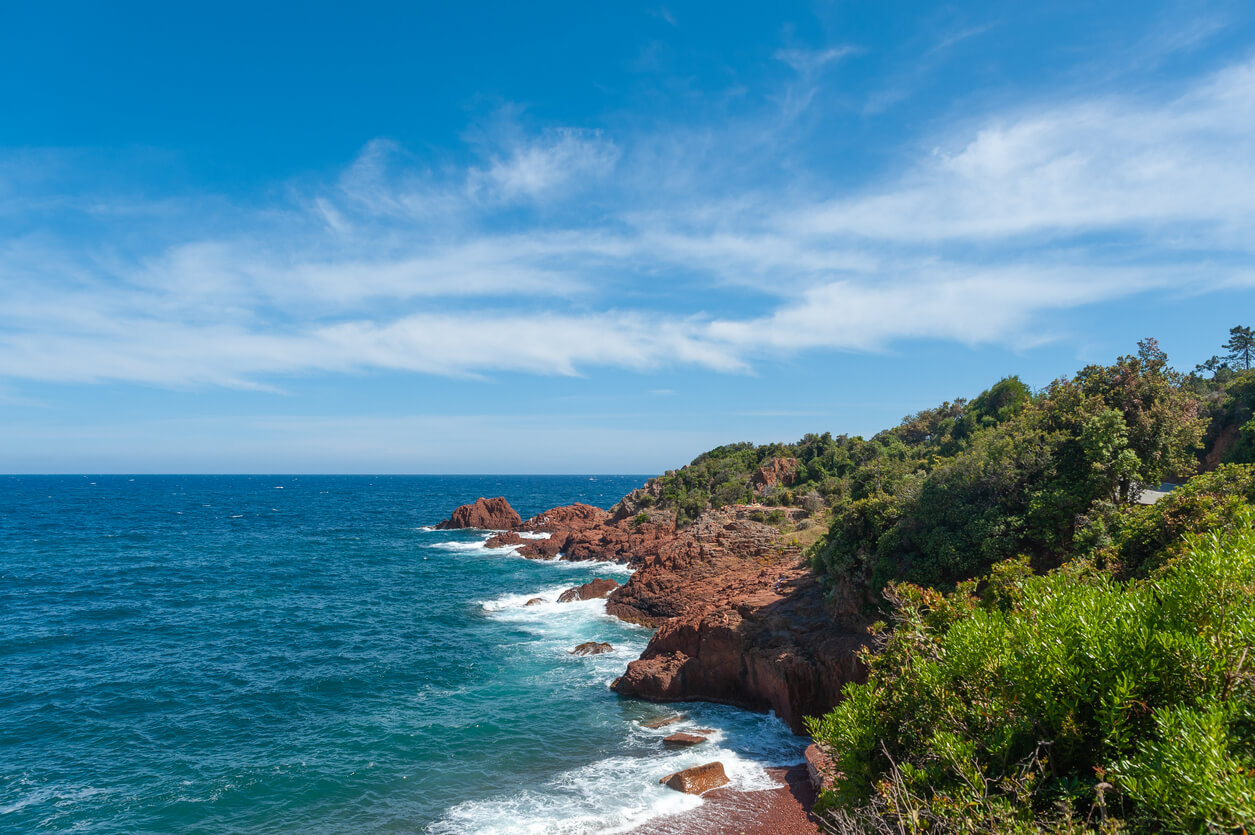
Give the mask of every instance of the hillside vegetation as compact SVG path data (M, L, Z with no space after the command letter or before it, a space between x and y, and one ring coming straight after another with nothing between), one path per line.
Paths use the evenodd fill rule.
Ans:
M831 593L834 618L885 620L867 661L869 682L847 688L836 711L813 721L812 733L836 760L837 788L822 799L836 832L1246 832L1255 818L1255 498L1255 386L1249 330L1236 328L1246 347L1186 374L1175 372L1153 339L1109 366L1091 365L1034 393L1015 376L999 381L977 397L925 410L870 438L810 434L795 444L721 446L636 491L638 506L671 510L681 526L711 506L743 502L803 506L826 527L809 552L813 567ZM1155 504L1139 504L1139 496L1166 483L1177 488Z
M869 681L847 687L837 709L809 726L814 737L832 756L840 776L825 800L834 830L850 832L1245 832L1255 818L1255 664L1248 654L1255 642L1255 520L1248 506L1221 532L1192 538L1176 557L1145 579L1118 580L1082 561L1036 577L1022 560L1001 563L983 583L965 582L949 595L908 584L890 587L893 619L876 652L868 653Z

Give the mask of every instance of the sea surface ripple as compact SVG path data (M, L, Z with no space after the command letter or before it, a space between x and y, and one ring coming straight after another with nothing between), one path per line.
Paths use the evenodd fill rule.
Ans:
M686 726L717 729L705 752L665 752L658 731L646 731L635 721L668 709L617 698L606 686L643 649L650 633L606 616L603 601L524 607L531 596L554 601L561 590L596 576L627 577L621 566L534 561L482 547L483 532L426 530L457 505L484 496L506 495L523 516L578 500L606 507L645 479L639 476L421 477L265 476L8 476L0 478L0 832L275 832L588 833L620 831L661 812L699 802L658 787L657 778L678 767L720 757L741 789L767 787L763 766L796 761L799 744L776 719L709 705L686 706ZM595 657L572 657L568 650L585 640L609 641L616 652Z

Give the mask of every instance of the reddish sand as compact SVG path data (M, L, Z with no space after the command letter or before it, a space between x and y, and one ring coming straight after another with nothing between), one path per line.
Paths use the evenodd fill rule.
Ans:
M815 792L809 781L806 766L802 764L794 767L770 769L770 774L781 784L779 789L750 792L739 792L718 788L703 795L705 802L700 808L658 819L632 831L631 835L816 835L820 830L807 812L815 801Z

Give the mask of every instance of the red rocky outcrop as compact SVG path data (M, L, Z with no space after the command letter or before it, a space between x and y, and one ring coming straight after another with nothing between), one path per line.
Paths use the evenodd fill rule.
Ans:
M613 652L613 647L610 643L589 641L578 645L568 654L582 656L603 654Z
M661 783L675 790L690 794L701 794L712 789L725 785L729 782L721 762L716 761L676 772L661 779Z
M707 737L700 735L682 732L678 732L670 735L663 739L664 748L687 748L701 743L706 741Z
M612 579L597 578L583 585L566 590L558 597L558 602L563 603L579 600L587 600L607 597L612 592L619 587L619 583Z
M492 530L503 530L515 528L523 523L521 518L504 497L488 498L480 497L472 504L460 506L454 511L449 519L437 524L436 529L453 529L476 528Z
M644 652L612 686L620 694L659 702L697 700L720 702L757 710L773 710L797 732L803 732L803 716L823 714L835 704L843 685L866 675L855 653L867 643L866 623L860 613L860 595L831 588L826 596L789 535L764 522L772 508L733 506L706 512L688 527L677 530L673 513L656 510L653 482L627 496L610 513L584 504L552 509L515 526L514 531L549 532L549 539L527 540L510 533L494 539L502 545L514 545L523 556L623 562L637 569L622 587L607 579L563 593L564 601L608 594L607 612L623 619L658 629ZM760 469L762 485L787 486L796 461L775 458ZM783 525L795 525L805 513L785 508Z
M831 710L844 683L864 676L854 653L865 643L864 625L853 607L835 618L810 569L802 562L796 548L781 544L775 528L743 518L732 508L706 514L661 547L610 600L606 610L624 619L659 627L646 650L612 686L619 693L657 701L705 700L732 704L756 710L773 710L797 732L803 731L802 717Z
M484 544L486 548L500 548L518 546L528 542L515 531L504 531L489 538Z
M804 755L809 779L816 792L828 791L834 788L834 780L835 768L830 757L821 750L818 745L812 744L807 747Z
M800 464L797 459L776 457L768 460L751 475L751 485L757 495L762 495L777 487L787 487L793 484Z
M520 525L518 529L530 531L550 531L583 528L604 523L611 515L604 509L582 503L575 504L551 509L538 514Z

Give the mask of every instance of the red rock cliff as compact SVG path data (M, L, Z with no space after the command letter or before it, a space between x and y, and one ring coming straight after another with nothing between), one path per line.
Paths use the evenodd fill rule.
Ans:
M453 529L476 528L495 530L511 529L521 525L522 519L504 497L488 498L480 497L472 504L461 506L454 510L450 518L436 525L437 529Z
M514 533L494 538L489 544L516 545L520 554L531 557L619 561L637 569L628 582L609 596L607 611L623 619L658 628L645 651L612 686L619 694L658 701L711 700L756 710L773 710L798 733L805 716L822 714L834 705L844 684L865 676L855 654L867 641L865 625L855 608L835 611L787 534L761 521L768 509L755 506L733 506L705 513L689 527L677 531L673 515L640 502L647 488L634 492L610 512L580 504L550 510L511 526L513 531L549 532L549 539L523 540ZM772 466L773 484L787 483L789 465ZM796 525L804 511L787 509L784 526ZM453 519L481 516L456 512Z
M855 655L867 638L857 614L846 612L840 623L826 605L817 581L794 547L781 544L777 529L750 519L736 507L707 513L662 544L622 588L611 595L607 611L625 619L659 627L641 658L633 662L613 687L618 693L658 701L709 700L759 710L773 710L797 732L803 731L803 716L823 714L834 705L843 685L865 675Z

